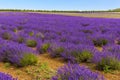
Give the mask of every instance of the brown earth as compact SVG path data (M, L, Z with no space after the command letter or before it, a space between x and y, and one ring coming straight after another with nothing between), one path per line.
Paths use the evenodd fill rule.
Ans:
M21 68L17 68L13 66L6 67L6 63L4 63L0 62L0 72L3 72L11 75L15 78L18 78L18 80L33 80L33 75L30 75L33 74L32 72L34 72L30 70L34 69L32 70L36 69L36 70L40 68L40 64L45 63L47 63L47 67L51 69L49 70L54 70L56 72L59 67L63 66L65 62L61 59L60 58L56 58L52 59L48 54L41 54L43 55L39 55L38 58L39 61L37 65L33 66L29 66ZM32 73L30 74L27 74L29 73L25 71L28 70L31 72ZM44 72L41 72L41 74L44 74ZM42 79L45 75L43 75L43 77L41 76ZM45 80L47 80L46 78Z

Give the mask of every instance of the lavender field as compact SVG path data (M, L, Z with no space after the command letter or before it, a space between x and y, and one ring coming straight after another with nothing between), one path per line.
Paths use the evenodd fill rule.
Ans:
M120 80L119 73L120 75L120 23L120 19L104 18L91 18L75 16L69 16L53 14L28 13L20 12L1 12L0 15L0 63L6 66L7 66L8 71L10 66L18 70L23 70L23 68L30 67L30 69L23 72L27 72L24 74L26 74L31 77L27 79L25 79L18 76L23 74L20 71L18 75L10 74L6 71L2 71L2 69L0 69L0 80ZM51 71L51 69L47 70L50 65L43 65L42 64L42 69L39 70L36 68L37 71L30 73L30 70L34 66L40 67L41 65L39 62L43 62L38 58L46 53L50 58L51 59L55 60L59 58L59 59L63 61L63 65L59 66L57 70L56 69ZM93 64L95 69L91 69L85 65L80 65L84 63L87 64ZM116 77L114 78L111 76L106 76L106 74L110 74L111 75L113 71L117 71L117 73L115 73ZM58 65L56 64L50 64L52 65ZM46 76L41 76L41 74Z

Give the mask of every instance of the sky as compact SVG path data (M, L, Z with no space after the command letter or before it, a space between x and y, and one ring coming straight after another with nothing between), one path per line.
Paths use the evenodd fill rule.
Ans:
M42 10L106 10L111 9L120 8L120 0L0 0L0 9L27 9Z

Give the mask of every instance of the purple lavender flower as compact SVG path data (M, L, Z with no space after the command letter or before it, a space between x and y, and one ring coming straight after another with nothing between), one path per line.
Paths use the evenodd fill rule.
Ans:
M17 78L13 78L11 75L0 72L0 80L17 80Z
M104 77L95 72L93 72L87 68L83 66L79 66L79 64L72 64L68 63L68 64L58 69L57 74L51 78L53 79L51 80L105 80Z

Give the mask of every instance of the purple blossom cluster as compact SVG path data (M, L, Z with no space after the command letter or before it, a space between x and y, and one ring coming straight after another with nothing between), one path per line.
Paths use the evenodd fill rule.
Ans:
M104 77L95 72L93 72L84 66L79 66L79 64L73 64L67 63L69 64L65 65L59 69L58 70L56 76L54 76L53 75L52 80L105 80Z
M102 60L100 59L107 58L112 58L118 60L120 63L120 46L118 45L109 45L111 46L107 46L103 47L103 51L102 52L98 52L98 51L94 53L94 56L92 61L95 63L99 62L100 61Z
M0 72L0 80L16 80L18 79L14 78L8 74L7 74Z
M20 44L13 42L9 41L5 41L1 39L0 40L0 44L1 42L0 49L0 61L5 62L9 62L17 66L21 66L21 61L24 57L24 56L28 54L32 54L36 55L37 52L33 50L22 44Z

